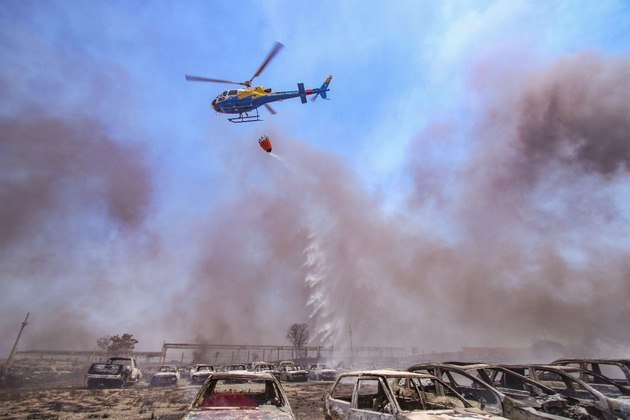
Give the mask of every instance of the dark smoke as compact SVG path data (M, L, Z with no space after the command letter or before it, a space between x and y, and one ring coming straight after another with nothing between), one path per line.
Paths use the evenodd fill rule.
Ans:
M92 306L84 304L100 290L98 296L112 296L106 290L112 279L98 272L113 255L93 256L92 252L112 240L112 232L133 235L139 234L149 212L153 187L151 172L138 147L125 145L108 135L106 129L95 121L84 119L68 120L50 117L33 110L21 118L0 118L0 146L1 156L0 193L0 257L3 262L0 272L0 281L5 292L3 333L7 333L18 323L21 312L32 311L32 321L24 341L40 347L92 346L93 330L86 321L86 310ZM115 271L108 268L110 275Z
M448 226L457 238L455 245L429 251L429 259L420 252L418 268L427 278L425 285L440 296L439 306L453 318L450 328L467 333L461 337L480 344L488 341L495 345L533 341L547 335L565 342L585 344L595 353L597 346L622 349L630 340L629 331L621 326L620 320L629 316L630 276L627 212L617 194L628 180L630 117L630 61L627 57L607 59L598 55L585 53L565 58L539 72L527 75L510 69L478 72L472 84L482 105L474 130L460 133L470 145L470 160L454 173L414 160L410 168L415 180L417 198L413 200L414 208L426 209L426 203L439 199L441 215L448 215ZM441 141L452 142L454 127L444 130L430 129L419 138L414 149L431 148ZM427 177L446 181L442 189L426 182Z
M174 307L174 312L184 314L180 328L191 329L190 338L201 332L214 342L279 342L291 323L309 322L314 343L348 347L350 324L355 345L418 346L427 350L456 350L464 346L528 346L544 338L584 347L585 351L610 355L630 343L630 337L621 320L629 318L630 290L626 217L613 195L627 178L627 164L619 150L619 132L627 131L626 102L615 99L603 108L603 93L623 83L629 61L585 54L566 59L529 76L506 69L483 83L493 89L478 89L480 107L473 129L467 132L447 122L433 124L411 146L409 170L416 187L408 211L382 213L383 197L367 195L353 174L337 160L277 133L270 135L288 165L231 146L224 151L231 166L221 181L236 188L230 199L210 214L200 229L202 254L188 286ZM439 158L461 145L460 137L465 137L469 154L458 167ZM535 103L549 103L550 96L563 105L562 111L541 119ZM559 94L566 91L583 99L574 109L567 105L576 101ZM571 88L547 89L547 85L579 85L582 94ZM544 132L552 144L544 143L534 132ZM627 94L628 88L614 94Z
M54 208L69 212L74 210L66 205L76 200L86 207L92 207L123 229L133 229L138 227L146 217L150 200L151 188L150 173L147 166L141 161L139 150L126 146L122 146L107 136L97 122L86 120L69 122L58 119L37 117L33 119L12 119L4 118L0 120L0 145L4 159L0 199L4 204L0 210L0 219L2 228L1 245L5 246L25 233L38 231L40 223L45 223L46 215Z
M527 169L537 172L531 165L557 160L568 165L575 164L585 171L598 173L609 176L628 171L630 166L630 68L627 58L607 59L593 53L584 53L561 59L549 69L526 80L517 110L519 117L517 129L520 151L529 164Z

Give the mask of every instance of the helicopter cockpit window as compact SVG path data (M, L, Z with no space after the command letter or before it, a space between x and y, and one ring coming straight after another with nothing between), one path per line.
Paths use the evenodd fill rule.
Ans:
M235 90L230 90L228 94L230 95L234 95L238 92Z
M228 91L224 91L222 94L222 96L226 96L228 93Z

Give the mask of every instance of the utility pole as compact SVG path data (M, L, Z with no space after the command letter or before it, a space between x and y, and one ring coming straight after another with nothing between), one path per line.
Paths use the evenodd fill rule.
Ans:
M6 365L7 369L9 367L11 363L17 348L18 343L20 339L22 333L24 329L28 324L28 318L30 314L30 311L26 316L24 322L23 320L22 325L19 332L12 349L8 359L7 360Z
M348 330L350 338L350 346L351 356L350 358L352 362L354 356L352 340L352 333L351 324L349 324L349 330Z

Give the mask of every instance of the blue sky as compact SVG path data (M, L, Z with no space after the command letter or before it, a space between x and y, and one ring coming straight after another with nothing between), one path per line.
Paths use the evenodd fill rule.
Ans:
M51 241L59 217L76 242L51 259L55 261L50 297L64 302L63 293L96 265L103 271L67 303L70 313L80 311L99 327L94 334L117 333L106 328L135 328L148 347L155 347L166 336L189 339L196 333L175 326L162 314L154 330L136 319L153 315L152 302L170 303L172 298L156 291L164 286L185 297L195 286L193 279L206 269L204 247L225 240L216 236L221 224L216 217L247 196L280 197L283 178L279 164L257 148L257 137L270 134L276 154L306 173L303 185L322 184L330 173L338 173L338 187L357 199L352 206L374 208L376 218L405 220L395 230L416 240L439 237L442 244L460 243L470 227L459 219L460 201L448 197L466 194L465 174L475 174L487 130L488 111L502 94L532 74L541 73L562 58L586 52L598 53L605 60L627 60L630 41L630 4L620 1L360 1L241 1L237 2L175 1L5 1L0 4L0 91L7 100L0 102L0 115L5 119L28 119L29 114L62 120L71 125L88 119L116 147L131 150L120 170L150 171L150 202L140 210L141 227L130 233L120 229L99 211L100 190L81 184L86 196L64 189L44 215L31 223L42 228L22 235L18 242L8 242L1 256L0 283L6 291L2 331L10 331L29 306L30 294L50 269L29 269L34 262L23 256L26 247ZM184 74L236 80L248 80L277 40L285 47L255 83L276 90L295 90L298 81L317 88L329 74L334 75L328 100L302 105L297 99L275 104L276 116L261 110L263 123L235 125L210 110L210 102L226 85L185 82ZM76 301L86 302L99 276L110 279L116 300L125 296L124 288L141 276L136 292L145 295L140 304L114 315L97 311L85 314ZM604 227L617 232L629 215L627 173L608 181L602 202L612 201L611 220ZM569 227L561 252L568 259L595 255L578 244L593 232ZM321 330L331 315L299 314L305 302L292 304L287 310L295 319L302 317ZM415 207L409 204L424 181L441 191ZM335 201L323 205L315 192L303 200L309 208L335 213ZM67 341L82 347L93 340L82 324ZM595 236L622 254L629 248L620 237ZM256 242L277 235L248 228L246 234L264 238L247 244L247 255L256 254ZM572 198L577 187L598 189L600 181L585 173L583 183L568 186ZM80 256L87 259L83 268L58 262ZM30 344L46 346L41 324ZM441 171L440 180L414 178L427 171ZM238 339L213 330L200 332L225 341ZM285 270L300 278L303 267L298 262ZM256 272L265 262L243 256ZM437 344L443 347L462 345L453 337ZM305 301L335 288L306 292ZM16 286L9 278L19 271L25 283ZM303 221L319 218L305 210L297 218ZM545 184L530 194L548 196ZM283 340L282 330L265 343ZM250 221L235 219L234 226L249 226ZM376 342L365 327L364 342ZM280 302L282 297L268 291L269 299ZM203 229L213 232L209 239L198 234ZM104 168L108 180L118 171ZM400 345L419 342L415 335ZM158 276L156 290L148 286ZM285 227L295 215L288 212ZM385 269L376 262L374 272ZM356 315L342 315L344 322ZM19 177L6 171L4 177Z

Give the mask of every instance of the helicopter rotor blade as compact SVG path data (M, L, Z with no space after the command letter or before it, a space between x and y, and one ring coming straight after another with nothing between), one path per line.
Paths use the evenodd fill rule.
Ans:
M251 86L251 82L254 80L253 79L260 75L262 72L271 61L283 47L284 46L281 42L276 42L276 43L259 68L253 76L246 82L244 83L249 83Z
M270 106L270 105L265 103L264 105L271 114L274 115L278 113Z
M228 84L247 85L244 83L231 81L220 79L209 78L196 76L186 75L185 76L186 80L189 81L205 82L222 83Z

